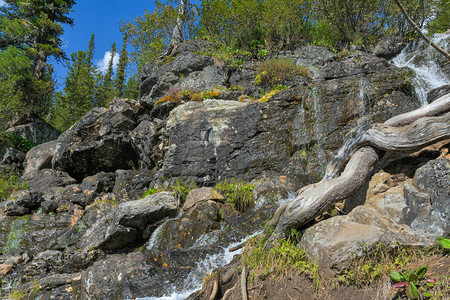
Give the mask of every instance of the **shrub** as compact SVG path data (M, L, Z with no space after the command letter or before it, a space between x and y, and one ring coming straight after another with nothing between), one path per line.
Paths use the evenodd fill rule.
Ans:
M37 145L37 144L22 137L10 133L4 132L3 131L0 135L0 140L6 147L10 147L15 148L25 153Z
M302 76L309 79L311 78L309 71L306 67L302 66L297 66L291 61L287 59L270 59L263 62L257 71L257 75L255 79L255 84L258 85L266 85L266 84L274 86L281 84L286 81L292 79L296 76Z
M225 194L227 198L227 202L233 206L236 209L242 212L246 211L245 210L254 206L254 198L252 193L254 186L243 181L232 178L232 179L223 181L219 183L214 187Z

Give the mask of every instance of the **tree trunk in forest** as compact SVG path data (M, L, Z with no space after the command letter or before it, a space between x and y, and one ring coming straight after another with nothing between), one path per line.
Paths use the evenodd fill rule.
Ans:
M450 93L428 105L413 111L392 118L382 124L378 124L357 128L349 133L345 142L327 166L324 178L318 183L307 186L298 191L295 199L286 203L277 210L267 226L276 228L271 238L283 238L289 229L297 229L308 223L331 207L337 202L345 199L357 192L376 163L381 159L381 155L385 152L413 152L442 140L450 139Z
M401 3L400 0L394 0L404 16L414 29L417 31L424 41L430 45L443 55L450 61L450 55L447 51L440 47L432 41L422 32L420 28L410 17Z
M175 27L174 28L172 33L171 40L169 47L164 56L170 56L173 50L176 46L184 41L183 34L184 18L186 13L187 7L187 1L189 0L180 0L180 4L178 8L178 15Z

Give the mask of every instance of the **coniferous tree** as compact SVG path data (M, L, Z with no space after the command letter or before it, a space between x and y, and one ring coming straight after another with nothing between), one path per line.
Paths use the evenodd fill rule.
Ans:
M92 61L94 49L94 33L90 40L87 51L77 51L71 55L71 64L68 65L68 72L65 81L64 94L58 92L53 99L55 103L54 107L52 124L59 130L62 131L68 128L81 118L88 110L95 106L95 99L96 79L97 70Z
M136 75L133 75L129 77L127 82L123 93L123 97L131 99L139 100L139 84Z
M66 58L61 48L62 42L60 37L63 32L62 24L73 24L73 20L67 16L75 2L74 0L49 0L45 1L31 0L5 0L5 5L0 8L0 65L11 67L13 62L9 60L12 55L20 59L21 65L12 67L13 74L4 74L5 67L0 72L1 85L14 85L14 93L8 96L15 98L19 96L23 108L43 115L49 107L54 84L52 77L52 67L48 62L48 58L52 57L58 60ZM5 81L10 76L22 80ZM18 59L13 61L17 63Z
M99 74L99 82L100 86L97 92L96 106L101 107L108 107L109 103L116 95L116 90L114 86L113 75L114 77L114 59L117 53L116 45L117 44L113 43L110 52L110 59L108 65L107 72L103 75Z
M126 47L126 39L124 39L124 42L119 56L119 60L117 70L117 74L115 80L115 84L116 92L118 97L123 97L124 90L125 86L126 68L128 61L128 53Z

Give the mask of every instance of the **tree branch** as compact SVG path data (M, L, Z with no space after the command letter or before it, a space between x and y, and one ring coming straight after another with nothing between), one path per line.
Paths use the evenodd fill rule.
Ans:
M417 31L424 41L430 45L443 55L450 61L450 55L447 51L440 47L432 41L423 33L419 27L410 17L401 3L400 0L394 0L407 20L411 25Z

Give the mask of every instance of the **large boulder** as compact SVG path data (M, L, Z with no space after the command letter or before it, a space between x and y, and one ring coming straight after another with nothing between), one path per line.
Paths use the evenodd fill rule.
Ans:
M24 174L31 173L29 172L45 169L50 169L52 166L51 162L55 152L57 141L55 140L37 146L28 151L26 155L24 166Z
M130 100L116 100L109 109L101 108L95 108L86 114L82 119L69 129L62 134L58 139L55 154L52 160L52 165L54 169L68 172L71 176L80 181L85 177L98 173L102 171L109 172L113 172L118 169L130 169L137 166L137 155L132 145L129 134L137 125L136 115L140 108L137 102Z
M402 37L398 35L391 35L389 36L385 36L376 46L373 52L377 56L383 58L388 59L392 58L401 52L402 50L407 44L406 40Z
M112 212L97 221L92 227L88 229L82 240L81 247L82 252L87 252L92 249L116 250L135 246L137 242L141 242L145 236L147 239L150 232L146 231L147 227L167 217L171 217L175 216L178 206L178 202L171 192L162 192L147 197L140 200L131 201L119 204Z
M22 176L21 181L28 184L30 189L37 192L44 193L49 192L52 188L57 187L64 187L76 183L76 180L69 175L68 173L61 171L50 169L44 169L42 170L38 170L32 171Z
M9 125L9 127L6 132L25 139L35 144L40 144L48 142L57 139L60 134L52 128L49 124L35 116L27 115L26 117L18 118L14 120Z
M431 229L438 234L445 235L450 233L450 208L449 204L450 194L450 160L445 158L435 160L431 161L416 171L412 184L405 186L405 195L407 206L405 209L405 218L408 225L415 229L427 230Z

